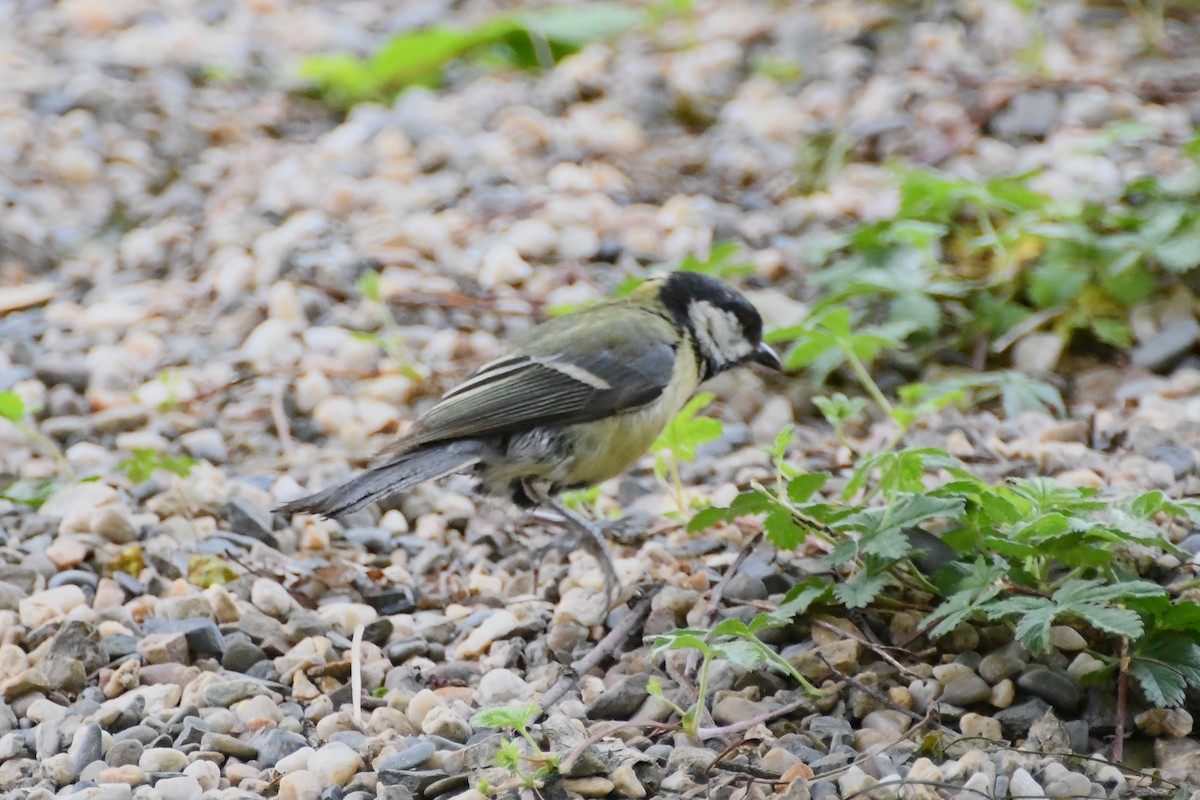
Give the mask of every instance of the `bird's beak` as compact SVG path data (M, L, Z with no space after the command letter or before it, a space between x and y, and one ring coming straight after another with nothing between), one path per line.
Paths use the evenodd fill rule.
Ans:
M783 365L779 356L766 342L760 342L751 357L751 360L778 372L783 369Z

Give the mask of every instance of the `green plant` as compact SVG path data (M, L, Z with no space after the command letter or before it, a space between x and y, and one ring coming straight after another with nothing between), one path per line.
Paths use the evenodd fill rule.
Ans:
M72 477L73 473L61 450L54 441L40 432L27 418L29 412L23 399L13 391L0 392L0 418L6 419L26 436L35 447L39 447L54 459L62 473L67 477ZM32 494L26 494L24 499L5 498L17 502L29 505L39 490L34 490ZM39 507L46 497L42 496L34 507ZM18 491L17 497L21 496L23 489ZM48 482L43 481L41 486L45 487Z
M829 583L819 578L809 580L794 587L776 609L759 614L748 624L734 617L723 620L710 629L682 629L654 637L653 644L657 655L676 650L695 650L701 657L695 701L687 711L674 706L681 714L683 731L696 736L706 709L710 667L714 660L722 659L748 672L768 668L790 675L809 694L819 695L819 691L785 659L759 639L758 634L765 630L788 624L812 605L827 598L830 588ZM661 685L650 691L662 700Z
M424 380L426 376L409 355L405 347L405 338L382 293L379 276L375 270L366 270L355 286L364 299L375 308L383 329L382 333L355 331L350 333L355 339L372 343L384 352L394 367L400 374L418 381Z
M714 395L710 393L701 393L692 398L685 406L667 425L651 447L655 454L655 474L659 481L672 492L677 506L682 513L688 506L685 496L680 471L680 464L693 462L696 458L698 448L702 445L720 438L723 430L722 422L714 418L697 415L712 402Z
M984 356L1000 357L1017 340L1039 329L1048 329L1069 345L1083 336L1108 347L1124 348L1130 345L1129 310L1153 296L1175 288L1185 290L1180 277L1200 267L1200 171L1198 167L1167 180L1144 178L1130 183L1118 200L1103 204L1058 203L1030 188L1028 174L974 182L927 170L905 170L899 176L899 209L893 218L865 224L832 237L813 249L810 257L826 266L813 276L821 298L808 327L816 325L825 316L850 307L852 321L862 332L879 334L888 343L880 347L915 364L948 348L973 355L980 367ZM801 340L791 358L793 364L809 364L821 378L846 357L811 352L819 346ZM1115 139L1137 134L1113 130ZM843 324L835 315L824 326Z
M639 12L616 4L598 2L585 5L498 15L469 28L434 26L396 36L367 59L341 54L310 57L300 64L299 73L317 95L336 108L344 109L362 101L384 101L408 86L438 86L445 68L450 62L463 59L522 69L545 69L591 42L612 38L639 24L643 17Z
M522 786L528 788L538 787L548 778L557 773L559 766L559 755L543 751L529 730L529 726L541 713L541 709L534 701L525 705L514 705L483 709L473 716L471 723L474 727L512 730L524 741L526 749L523 753L514 739L506 739L501 743L494 757L494 765L506 770L516 777Z
M160 470L172 473L181 477L187 477L197 462L188 455L173 456L151 449L138 448L131 451L130 456L118 463L118 470L124 473L135 483L142 483L149 479L156 471Z

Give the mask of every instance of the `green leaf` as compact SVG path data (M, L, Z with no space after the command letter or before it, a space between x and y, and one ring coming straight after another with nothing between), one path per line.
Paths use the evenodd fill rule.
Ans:
M867 607L889 583L889 577L884 573L870 573L864 569L852 575L846 582L834 585L834 595L837 600L850 609Z
M1138 644L1133 653L1133 661L1130 672L1137 678L1150 701L1160 708L1183 705L1186 687L1200 688L1200 647L1195 640L1196 634L1188 637L1172 633L1157 633L1147 637Z
M19 422L24 418L26 411L25 405L21 397L11 391L0 392L0 416L14 422Z
M522 730L526 729L531 721L537 718L542 711L535 701L525 704L516 704L498 707L482 709L472 717L471 724L475 727Z
M782 550L794 550L804 542L808 533L807 529L797 524L789 510L781 508L769 513L764 521L763 527L769 542L775 547Z
M830 476L826 473L805 473L796 476L789 481L787 487L787 496L791 502L798 505L808 502L824 485Z
M718 419L696 416L698 412L708 406L714 398L713 393L702 393L692 398L664 429L652 446L655 451L667 450L680 461L690 462L696 459L697 447L720 438L724 427Z
M778 623L783 624L789 623L799 616L803 614L815 603L826 600L830 595L833 584L825 578L813 576L792 587L778 607L773 611L766 614Z
M550 40L573 45L578 47L590 42L611 39L637 26L643 20L640 11L615 3L599 2L590 2L585 5L549 9L527 14L523 18L525 25L531 30ZM736 252L736 243L722 243L731 246ZM723 245L719 244L714 247L714 252Z
M762 651L763 645L755 640L740 639L736 641L725 642L713 647L717 657L723 658L739 668L752 672L761 669L767 661Z
M1182 226L1172 235L1155 249L1154 254L1164 267L1174 272L1184 272L1200 266L1200 215L1198 215Z

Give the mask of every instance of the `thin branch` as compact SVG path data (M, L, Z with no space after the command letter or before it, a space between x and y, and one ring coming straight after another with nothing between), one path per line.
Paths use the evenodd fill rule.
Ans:
M561 700L582 675L586 674L596 667L608 656L615 652L630 634L643 623L649 613L652 600L663 587L659 585L649 589L645 595L638 603L587 655L571 665L567 672L541 700L542 716L555 704Z

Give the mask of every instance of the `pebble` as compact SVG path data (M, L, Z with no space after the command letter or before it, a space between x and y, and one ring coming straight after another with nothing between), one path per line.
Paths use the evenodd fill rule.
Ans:
M319 800L324 787L316 776L306 770L299 770L286 774L279 780L277 796L278 800Z
M260 578L254 581L251 590L251 602L260 610L269 616L279 619L286 617L295 604L289 593L280 584L273 580L264 578Z
M163 800L199 800L203 792L201 785L195 778L186 775L159 779L154 785Z
M973 673L968 673L955 678L947 683L944 687L939 698L941 702L957 706L968 706L984 702L990 697L992 689L985 680Z
M345 786L363 764L362 760L358 753L345 744L332 743L319 748L308 760L308 772L323 786Z

